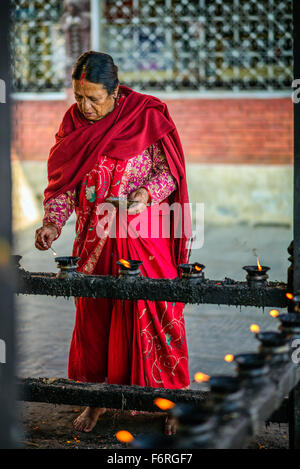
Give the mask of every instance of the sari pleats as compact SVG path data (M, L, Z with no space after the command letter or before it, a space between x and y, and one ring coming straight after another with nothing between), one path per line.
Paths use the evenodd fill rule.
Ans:
M189 385L188 357L183 310L185 304L162 301L78 298L77 305L75 326L71 343L69 358L69 379L88 382L107 382L113 384L124 384L179 389ZM171 250L170 238L161 236L166 229L167 217L158 210L158 206L150 206L139 216L140 223L136 224L135 214L127 217L116 217L116 237L108 237L93 273L101 275L118 275L118 267L116 261L120 259L142 260L141 271L143 276L153 278L177 278L177 270ZM153 237L146 232L150 225L150 219L160 237ZM138 230L143 231L145 236L132 237ZM132 235L124 238L124 233Z

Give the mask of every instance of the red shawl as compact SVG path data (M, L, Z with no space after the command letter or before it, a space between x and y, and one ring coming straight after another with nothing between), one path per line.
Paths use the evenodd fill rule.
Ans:
M186 179L184 155L176 127L170 116L166 105L157 98L136 92L125 86L120 86L120 91L125 97L114 110L104 118L92 124L82 115L76 103L68 109L63 119L56 137L56 144L51 148L48 163L48 177L49 183L44 193L45 197L44 204L50 199L75 188L103 155L126 161L142 152L160 139L172 174L177 181L178 188L172 195L172 202L179 202L183 211L184 204L189 203ZM188 209L185 217L182 237L175 239L173 244L175 260L177 264L188 260L190 250L187 245L192 236L190 216ZM184 222L175 215L174 220L175 226Z

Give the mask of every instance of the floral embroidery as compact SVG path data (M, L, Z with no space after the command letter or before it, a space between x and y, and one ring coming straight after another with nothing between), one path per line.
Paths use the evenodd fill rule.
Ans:
M53 223L58 227L60 231L68 219L71 215L74 209L75 201L75 191L69 191L64 194L62 194L55 198L49 200L45 205L45 215L43 220L43 224Z
M166 339L166 341L167 345L171 348L172 351L172 347L170 343L172 339L172 338L171 334L166 333L165 335Z
M96 191L95 186L89 186L91 187L86 187L85 191L85 195L87 200L92 203L95 202L96 198Z
M167 161L160 143L153 144L141 154L130 159L130 173L125 185L120 192L123 196L128 197L130 193L141 187L147 188L151 195L151 204L158 204L170 195L177 188L177 183L171 174ZM76 191L69 191L64 194L49 200L45 206L45 215L43 220L44 224L53 223L57 225L60 231L72 213L75 207ZM108 185L106 179L101 179L101 187L95 186L96 177L101 169L98 163L95 166L86 176L77 191L85 190L85 199L91 204L84 209L88 212L93 206L97 199L104 197L108 189ZM77 217L80 213L80 207L76 207ZM119 179L114 185L122 184Z

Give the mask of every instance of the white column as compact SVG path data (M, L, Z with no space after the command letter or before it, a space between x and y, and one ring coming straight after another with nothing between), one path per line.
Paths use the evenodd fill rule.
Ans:
M101 35L100 13L102 9L101 6L102 1L100 0L91 0L91 33L91 49L96 51L100 51L100 33Z

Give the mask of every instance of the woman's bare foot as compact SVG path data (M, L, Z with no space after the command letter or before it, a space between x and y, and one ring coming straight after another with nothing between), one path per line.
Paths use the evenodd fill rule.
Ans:
M177 424L177 419L171 416L167 416L165 420L165 434L168 435L174 435L176 434Z
M84 410L80 416L75 419L73 424L75 429L79 431L81 431L90 432L95 426L97 422L99 416L104 414L106 412L106 408L85 407L87 408Z

